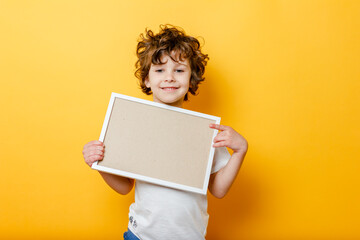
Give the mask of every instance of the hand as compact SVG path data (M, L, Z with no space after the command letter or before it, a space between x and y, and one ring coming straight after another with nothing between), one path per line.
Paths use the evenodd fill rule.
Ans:
M82 152L86 163L87 164L91 167L94 162L98 161L103 159L104 155L104 148L105 148L104 144L100 141L92 141L86 144L85 144Z
M245 138L242 136L232 128L228 126L216 124L210 124L209 127L213 129L216 129L220 131L214 139L214 142L213 147L227 147L231 149L236 153L246 153L248 148L248 144Z

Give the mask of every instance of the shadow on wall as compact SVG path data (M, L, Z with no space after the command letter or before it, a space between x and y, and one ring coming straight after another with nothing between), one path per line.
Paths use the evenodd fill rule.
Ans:
M250 222L256 221L256 218L261 210L259 206L261 193L258 183L255 177L245 173L241 173L245 171L240 170L240 172L234 184L228 194L222 199L217 199L209 193L208 198L209 202L208 211L210 216L209 220L208 231L206 238L208 240L213 240L220 239L224 240L237 239L241 239L241 232L244 231L249 232L248 226Z
M254 156L252 146L249 142L250 147L244 162L234 183L228 194L222 199L217 199L208 192L208 201L209 199L208 211L210 216L206 239L209 240L220 240L241 239L249 234L248 225L255 226L258 220L258 216L262 216L261 197L264 193L262 184L256 174L256 169L251 169L252 163L247 169L247 162L255 161L259 156ZM208 71L208 76L204 83L199 86L199 95L195 97L191 95L189 107L193 110L222 117L222 124L228 124L236 129L240 123L237 118L240 114L233 112L236 109L241 112L241 105L247 103L242 103L241 89L233 89L230 80L224 78L212 68ZM244 235L240 234L244 231ZM219 90L217 86L221 87Z

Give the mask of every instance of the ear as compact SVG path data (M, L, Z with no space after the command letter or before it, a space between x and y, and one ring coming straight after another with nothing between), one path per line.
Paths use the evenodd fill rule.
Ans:
M148 76L146 77L144 82L146 87L149 88L150 88L150 84Z

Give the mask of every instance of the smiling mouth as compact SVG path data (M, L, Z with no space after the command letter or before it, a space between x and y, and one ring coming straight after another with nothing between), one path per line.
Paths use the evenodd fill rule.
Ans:
M168 91L174 91L178 89L177 87L165 87L160 89L163 89L161 90Z

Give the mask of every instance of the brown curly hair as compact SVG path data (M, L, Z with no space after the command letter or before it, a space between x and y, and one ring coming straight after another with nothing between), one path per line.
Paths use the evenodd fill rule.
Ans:
M169 56L174 62L183 61L185 58L189 60L191 71L191 75L189 87L189 92L195 96L199 83L205 80L203 76L205 71L205 67L209 59L208 55L201 52L201 47L199 42L196 38L186 35L183 29L168 24L166 25L160 25L160 31L158 34L154 34L151 30L145 29L145 35L140 33L140 38L138 42L136 52L138 59L135 64L136 70L135 75L139 80L140 86L143 92L148 95L153 94L150 88L146 87L145 82L152 64L162 64L161 57L165 54ZM186 93L184 100L188 101L188 94ZM172 56L175 52L176 59Z

